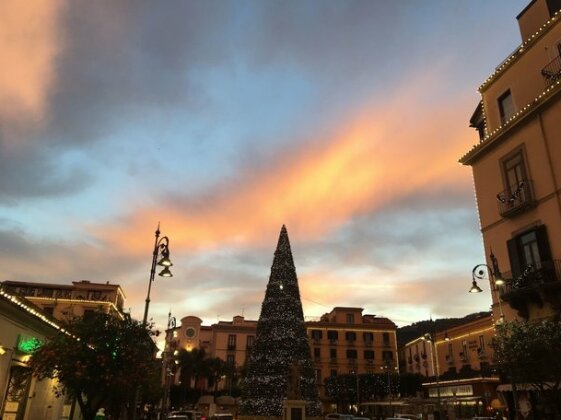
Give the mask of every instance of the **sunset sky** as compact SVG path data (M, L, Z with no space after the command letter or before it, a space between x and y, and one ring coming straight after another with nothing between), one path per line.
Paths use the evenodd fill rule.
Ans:
M162 233L170 238L173 279L157 278L152 289L150 314L159 329L165 328L169 309L176 318L196 314L208 324L240 314L257 320L281 226L287 224L306 316L318 316L337 306L357 306L402 325L429 318L452 317L489 309L491 298L488 287L478 296L468 294L472 267L484 261L470 168L456 162L478 139L468 121L480 98L476 88L521 41L515 17L530 0L207 1L112 1L1 0L0 15L0 280L64 283L82 280L117 283L123 286L132 315L141 319L146 295L155 227L160 221Z

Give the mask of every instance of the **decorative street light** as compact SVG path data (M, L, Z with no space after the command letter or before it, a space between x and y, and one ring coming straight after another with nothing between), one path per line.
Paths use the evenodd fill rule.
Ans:
M502 308L502 303L499 294L498 286L504 286L506 282L500 271L497 259L491 251L490 258L492 263L492 267L490 267L486 264L479 264L474 267L472 271L472 286L469 290L470 293L481 293L482 289L477 285L477 280L491 279L492 285L491 289L495 294L497 302L498 302L500 317L497 323L500 324L504 322L504 316ZM486 270L482 269L486 267Z
M435 337L429 333L423 335L423 339L431 344L431 359L433 372L435 375L436 384L437 392L437 408L440 419L441 411L441 404L440 381L440 376L438 358L436 342Z
M169 258L170 253L169 248L169 238L166 236L160 238L160 225L158 222L158 226L155 232L155 242L153 252L153 256L149 280L149 283L143 319L143 325L147 324L150 299L151 285L155 278L156 266L158 265L164 267L157 275L164 277L171 277L173 276L169 268L173 265ZM157 260L161 256L160 262Z
M394 368L392 361L389 359L384 359L384 365L381 366L381 370L386 372L387 376L388 391L389 407L390 412L393 417L392 396L391 373L392 370L397 371L399 367L395 366Z

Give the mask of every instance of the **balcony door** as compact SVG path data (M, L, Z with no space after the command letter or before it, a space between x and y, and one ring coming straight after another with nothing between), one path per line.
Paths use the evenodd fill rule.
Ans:
M531 230L524 232L507 241L510 262L511 264L512 274L515 279L532 272L539 272L545 270L549 271L553 266L551 259L551 253L545 225L541 225Z
M517 193L523 184L526 179L523 157L521 151L505 161L504 162L504 171L508 190L511 196Z

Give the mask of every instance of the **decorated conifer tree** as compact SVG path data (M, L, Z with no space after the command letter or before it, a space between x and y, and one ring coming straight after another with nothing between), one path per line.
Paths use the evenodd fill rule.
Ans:
M247 363L247 371L242 392L242 411L247 415L282 416L283 398L306 400L306 412L308 416L320 415L320 406L314 369L305 327L297 277L286 227L283 224L272 264L271 272L257 327L256 339Z

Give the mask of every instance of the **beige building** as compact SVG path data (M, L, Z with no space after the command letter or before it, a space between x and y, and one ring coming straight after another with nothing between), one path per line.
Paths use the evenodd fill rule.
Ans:
M331 312L324 315L318 320L306 322L307 333L319 383L322 390L323 380L332 375L348 373L384 373L388 368L396 370L397 364L396 325L386 318L380 318L373 315L363 315L361 308L336 307ZM221 321L210 326L204 326L200 318L193 316L186 316L177 324L174 318L170 318L170 324L166 334L164 356L169 367L174 353L182 348L188 350L195 348L204 348L209 357L217 357L232 364L239 369L244 365L248 354L254 343L257 326L257 321L247 320L241 316L235 316L232 321ZM227 380L220 386L228 386Z
M70 418L71 404L65 401L65 397L58 397L52 388L57 384L55 380L45 379L40 381L31 375L31 371L26 362L30 359L36 346L47 337L58 332L62 327L52 318L42 313L40 309L25 299L12 293L0 284L0 418L7 419L36 420L34 419L53 420L66 419Z
M491 345L494 334L494 323L491 314L484 314L447 330L434 333L434 343L431 334L418 338L407 343L400 351L405 360L401 360L406 372L419 374L434 379L423 385L429 398L437 402L440 398L440 406L448 411L450 417L454 412L456 417L464 417L491 413L486 410L497 397L496 388L500 381L491 368L493 357L493 350Z
M47 314L59 320L67 320L73 317L80 317L97 310L112 314L122 314L125 297L124 293L119 285L107 283L95 283L83 280L78 282L72 282L72 285L54 284L13 281L3 281L3 287L15 294L22 296L40 308Z
M479 134L479 142L460 159L461 163L472 167L480 223L486 254L495 254L500 269L507 282L492 294L494 317L498 320L502 308L506 319L539 319L559 313L561 302L561 137L561 123L561 0L533 0L517 17L522 39L520 46L498 66L479 88L482 98L470 121ZM490 289L496 289L492 280Z
M325 378L342 374L384 373L388 371L397 372L398 365L396 331L398 327L389 319L372 315L362 314L363 308L343 307L335 307L332 311L323 315L318 321L306 322L307 333L309 338L312 356L315 366L321 397L325 396L323 385Z

